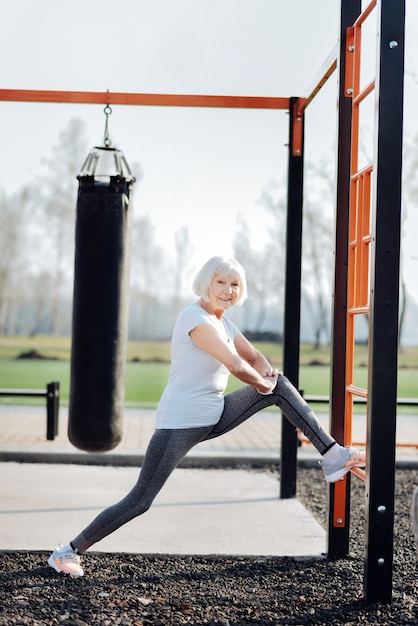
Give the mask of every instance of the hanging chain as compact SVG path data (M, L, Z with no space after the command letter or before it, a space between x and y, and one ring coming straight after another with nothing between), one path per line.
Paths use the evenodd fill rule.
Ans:
M107 148L111 145L111 141L109 135L109 131L108 126L109 116L111 115L112 111L111 107L107 104L105 108L104 107L104 112L106 116L105 128L104 137L104 144Z

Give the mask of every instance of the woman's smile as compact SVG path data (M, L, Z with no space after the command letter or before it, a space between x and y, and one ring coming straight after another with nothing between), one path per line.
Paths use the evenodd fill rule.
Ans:
M208 289L208 300L201 303L203 306L209 313L217 315L219 318L223 314L225 310L231 308L236 303L240 293L240 283L238 279L233 276L215 275Z

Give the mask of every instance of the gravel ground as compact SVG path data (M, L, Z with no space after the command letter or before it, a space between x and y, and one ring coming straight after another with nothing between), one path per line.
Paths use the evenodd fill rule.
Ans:
M364 485L356 479L351 481L351 510L359 514L359 521L353 524L349 558L336 561L285 558L197 557L147 556L119 554L89 554L84 561L87 576L77 579L59 575L45 565L48 554L40 552L20 553L0 552L0 625L67 626L157 626L196 625L221 626L256 625L260 626L322 624L344 625L375 624L385 625L418 624L418 603L417 557L410 521L411 492L418 481L418 471L398 470L396 480L396 501L394 579L392 605L366 605L363 598ZM325 524L327 489L319 469L299 469L298 474L298 496L321 524Z

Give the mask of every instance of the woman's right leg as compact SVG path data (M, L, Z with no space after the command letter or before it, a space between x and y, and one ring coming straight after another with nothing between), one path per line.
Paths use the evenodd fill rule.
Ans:
M335 444L335 440L322 425L315 414L297 390L284 375L280 375L273 393L268 395L259 394L253 387L247 385L226 395L225 400L224 410L219 421L212 429L206 439L210 439L225 434L242 423L260 410L276 405L282 410L287 419L307 437L322 455Z
M156 430L148 446L137 483L122 500L106 509L95 518L80 534L71 541L71 545L81 554L94 544L113 532L129 521L147 511L155 498L173 471L191 448L204 439L211 428L203 428L179 429L178 430L164 429Z

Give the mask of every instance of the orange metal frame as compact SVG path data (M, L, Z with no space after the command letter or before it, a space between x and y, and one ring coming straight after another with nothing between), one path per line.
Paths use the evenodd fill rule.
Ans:
M191 107L222 108L263 109L290 110L290 97L282 97L238 96L216 95L135 93L112 92L108 90L104 92L63 91L41 90L26 90L0 89L0 101L56 103L118 105L149 106ZM292 151L293 156L302 156L302 114L294 116Z
M8 101L58 103L96 104L113 105L117 104L124 105L200 107L235 108L266 109L289 109L290 99L285 97L230 96L206 95L160 94L147 93L97 92L68 91L0 89L0 101Z
M376 0L372 0L353 25L347 29L345 91L346 97L352 98L351 156L350 173L350 198L349 221L348 265L347 320L346 349L346 390L345 413L345 438L344 445L350 445L352 441L353 400L355 396L367 399L367 390L356 386L354 382L355 325L356 316L369 313L370 307L369 299L370 287L370 244L372 239L371 228L371 180L374 164L369 164L361 170L358 170L360 134L360 104L374 91L375 81L372 81L362 89L360 83L361 59L362 26L377 4ZM335 485L334 500L333 523L335 527L345 526L346 496L346 477ZM366 477L364 470L356 468L351 471L364 481Z
M290 106L290 97L245 96L164 94L146 93L101 92L34 90L0 89L0 101L87 104L150 106L194 107L221 108L264 109L289 110ZM335 70L337 62L335 48L324 63L319 77L307 97L298 98L294 105L292 144L292 156L302 156L302 141L303 115L306 108Z

